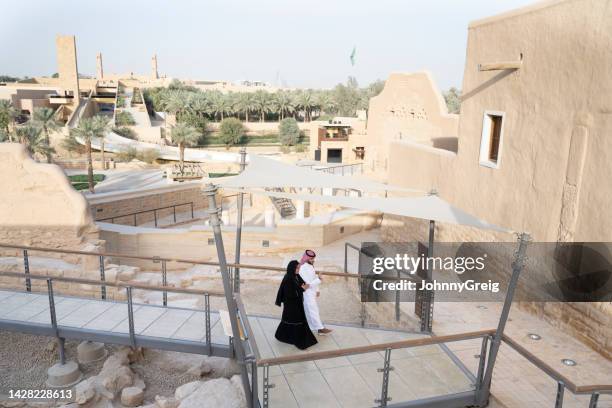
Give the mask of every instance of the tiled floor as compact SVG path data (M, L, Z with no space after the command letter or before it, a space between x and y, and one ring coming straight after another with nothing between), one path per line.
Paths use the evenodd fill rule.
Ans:
M371 407L376 405L374 400L380 397L382 382L382 374L377 370L383 366L384 352L373 352L366 354L315 361L302 362L270 367L270 382L276 385L270 391L270 407ZM470 380L439 346L426 346L407 350L393 350L391 356L391 364L394 368L390 375L388 394L394 402L399 402L470 390L472 386ZM273 336L279 320L262 317L251 317L250 321L260 353L265 358L337 349L421 337L422 335L344 326L327 326L334 330L330 336L318 336L319 343L304 352L294 347L277 341ZM259 368L260 399L262 397L263 369Z

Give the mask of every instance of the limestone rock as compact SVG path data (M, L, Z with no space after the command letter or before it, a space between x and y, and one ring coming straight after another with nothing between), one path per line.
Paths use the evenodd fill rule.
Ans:
M92 378L84 380L77 384L75 388L75 403L82 405L93 399L96 395L96 391L94 382L96 377L92 377Z
M182 400L197 390L203 383L200 381L196 381L188 383L187 383L180 386L175 390L175 398L178 400Z
M135 407L139 406L143 403L144 399L144 394L143 390L137 387L127 387L122 390L121 395L121 402L124 406L131 407Z
M178 400L172 397L167 397L159 396L159 395L155 397L156 404L156 408L177 408L179 404Z

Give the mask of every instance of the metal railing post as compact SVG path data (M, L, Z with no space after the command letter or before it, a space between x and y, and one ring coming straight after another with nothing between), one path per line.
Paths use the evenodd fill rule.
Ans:
M206 292L204 301L205 311L205 339L207 346L208 352L209 357L212 355L211 332L211 323L210 312L211 314L210 305L210 296Z
M162 274L162 285L165 289L167 287L167 277L166 260L162 260L161 262ZM168 300L167 291L165 290L163 292L163 306L167 306Z
M557 384L557 392L555 404L555 408L562 408L563 404L564 395L565 385L563 382L559 381Z
M158 225L157 215L156 210L157 212L156 208L154 211L153 209L154 215L154 224L156 228Z
M235 254L235 264L239 266L240 260L241 244L242 230L243 218L244 196L244 192L241 191L238 195L237 202L237 210L236 231ZM234 291L238 293L240 292L240 267L236 266L235 270L234 281ZM240 151L240 173L242 173L246 166L246 148L242 147Z
M132 287L128 286L126 287L128 314L129 334L132 347L136 347L133 312L132 295Z
M380 399L375 399L375 402L378 403L381 408L387 407L387 403L393 399L388 396L389 376L390 372L394 368L390 365L391 355L391 348L387 348L385 351L384 364L383 368L376 370L383 373L382 386L381 391L381 395Z
M212 184L208 184L204 189L205 196L208 196L208 211L210 220L210 224L213 230L219 263L219 267L221 272L226 302L231 321L233 337L232 348L241 367L241 377L246 396L251 394L251 389L245 359L244 350L240 340L240 333L237 320L238 314L237 306L234 298L230 279L227 266L227 261L221 232L219 215L221 210L217 205L216 201L217 187ZM249 408L253 408L253 401L249 399L248 404Z
M257 366L255 361L252 361L251 364L251 390L250 388L251 396L250 394L252 407L256 408L259 407L258 384L258 371Z
M51 324L53 328L58 344L59 354L60 360L60 364L65 365L65 343L64 339L59 336L59 332L58 328L56 312L54 299L54 295L52 283L52 279L50 277L47 281L48 296L49 300L49 305Z
M504 333L505 326L507 322L515 291L521 271L524 267L526 247L531 238L526 232L519 234L519 244L518 249L515 254L515 258L512 264L512 272L502 310L496 331L491 341L488 358L485 371L482 382L482 388L477 392L476 399L476 403L480 405L484 405L489 401L491 382L495 363Z
M106 285L104 284L105 280L105 275L104 256L102 255L99 256L99 261L100 279L102 283L100 287L101 293L101 299L106 300Z
M478 391L482 386L482 382L485 365L487 351L489 336L484 336L482 340L481 349L479 357L479 362L478 369L476 377L476 382L475 387Z
M598 401L599 397L599 393L596 392L591 395L591 396L589 404L589 408L597 408Z
M191 211L191 217L193 220L194 216L194 203L192 202L190 203Z
M265 364L263 368L263 407L261 408L268 408L269 406L269 390L275 387L275 384L271 384L269 381L269 365ZM255 364L255 368L256 370L256 366Z
M26 274L25 283L26 290L27 292L31 292L31 281L29 276L30 274L29 261L28 252L25 248L23 251L24 267L24 273Z

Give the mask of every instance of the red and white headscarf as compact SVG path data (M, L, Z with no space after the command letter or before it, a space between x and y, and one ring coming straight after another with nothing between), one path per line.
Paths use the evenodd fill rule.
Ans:
M305 252L302 256L299 263L301 265L309 261L310 260L314 260L314 259L316 256L315 252L309 249L305 251Z

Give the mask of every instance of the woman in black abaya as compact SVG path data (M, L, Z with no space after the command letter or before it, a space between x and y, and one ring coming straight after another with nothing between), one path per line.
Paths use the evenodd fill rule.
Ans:
M282 319L276 331L275 336L279 341L294 345L300 349L303 350L317 343L316 339L309 327L305 315L303 301L303 291L309 287L298 274L298 269L299 263L294 260L288 264L286 273L279 288L275 304L279 306L283 305Z

